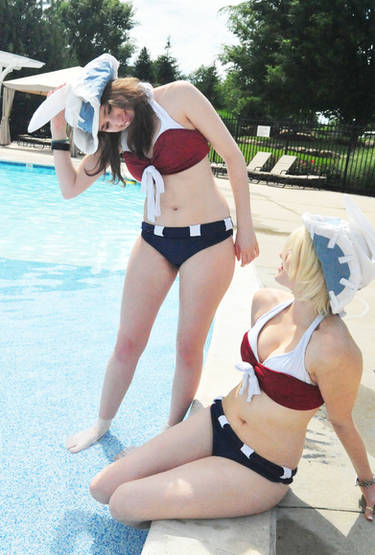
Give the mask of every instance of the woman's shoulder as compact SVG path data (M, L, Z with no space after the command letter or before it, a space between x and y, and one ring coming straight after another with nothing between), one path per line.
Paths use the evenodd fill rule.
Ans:
M153 89L154 94L158 95L162 93L167 94L165 93L180 91L187 91L198 90L193 84L188 81L184 80L177 80L166 84L158 86Z
M190 83L186 81L177 81L154 88L153 92L153 97L155 101L165 109L170 116L184 127L194 129L196 127L188 116L189 110L195 110L201 101L202 94Z
M343 364L349 364L362 367L362 355L360 350L344 321L337 315L330 314L323 319L313 337L314 350L321 363L330 366L339 366Z
M293 296L288 292L281 289L273 288L260 288L254 293L252 301L252 308L251 312L252 318L252 324L260 317L275 306L279 304L293 299Z
M187 81L183 80L177 80L164 85L158 86L153 89L153 96L156 101L162 103L175 103L173 104L183 103L187 101L191 101L194 96L202 96L198 89L191 83Z

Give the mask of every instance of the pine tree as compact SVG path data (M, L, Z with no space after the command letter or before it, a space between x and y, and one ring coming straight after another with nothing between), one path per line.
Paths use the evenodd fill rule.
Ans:
M141 80L153 83L155 80L155 73L153 63L146 47L143 47L140 52L138 57L135 62L134 68L134 72L135 76Z

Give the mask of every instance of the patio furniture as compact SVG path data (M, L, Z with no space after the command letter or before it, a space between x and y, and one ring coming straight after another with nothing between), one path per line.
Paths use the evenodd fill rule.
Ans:
M252 159L247 166L247 167L248 174L252 174L250 173L256 171L261 171L264 166L268 160L271 156L271 152L266 152L258 151Z
M217 177L220 175L226 175L227 173L226 163L213 162L211 162L211 167L213 174Z
M278 161L275 165L270 171L271 176L272 175L280 176L282 175L286 175L289 170L297 158L296 156L288 155L283 155Z
M270 171L268 172L256 169L252 170L248 170L249 177L254 178L260 178L256 181L264 180L268 181L269 177L270 178L290 176L287 173L297 158L296 156L287 155L283 155L276 163Z
M50 138L40 137L35 136L26 134L22 134L17 136L17 144L21 146L23 145L27 146L31 145L35 148L39 148L43 149L46 148L50 148L51 144L51 140Z
M270 158L271 154L270 152L266 152L258 151L252 159L247 166L248 173L254 171L261 171L268 159ZM227 171L225 163L218 163L212 162L211 165L212 170L215 176L219 176L221 174L226 175Z
M282 187L288 184L293 185L293 184L302 186L311 183L318 183L327 180L327 176L319 174L308 174L304 175L300 174L290 174L288 172L298 157L290 155L283 155L276 163L269 172L255 169L251 170L248 169L249 176L255 181L259 182L261 180L273 182L275 184L279 183Z

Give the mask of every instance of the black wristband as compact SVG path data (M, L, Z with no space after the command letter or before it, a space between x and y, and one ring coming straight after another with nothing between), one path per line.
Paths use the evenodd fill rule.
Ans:
M70 149L70 143L56 140L52 140L51 143L51 150L58 150L69 151Z
M355 484L357 486L365 487L365 488L375 485L375 478L373 477L372 479L368 480L359 480L357 476Z

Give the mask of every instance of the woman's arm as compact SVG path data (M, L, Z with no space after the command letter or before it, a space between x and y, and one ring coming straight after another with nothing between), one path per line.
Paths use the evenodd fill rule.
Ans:
M90 176L86 172L92 173L99 159L99 154L85 156L80 163L77 168L73 166L69 151L53 150L55 167L62 195L66 199L74 198L88 188L103 172ZM53 140L61 140L66 138L66 123L64 115L64 110L51 119L51 134Z
M349 456L358 476L358 481L372 481L373 477L369 463L365 446L360 434L351 418L347 418L346 420L340 423L332 423L336 433ZM366 501L365 517L372 521L373 514L373 510L375 503L375 484L373 484L368 487L361 487L361 489Z
M314 376L319 387L325 402L329 418L338 437L349 457L360 481L371 481L373 477L364 443L361 436L352 419L352 412L357 395L362 373L362 357L360 351L346 330L326 335L325 345L320 345L321 351L321 356L314 372ZM375 484L368 487L360 487L365 498L367 507L365 513L367 519L372 520L372 509L375 503Z
M227 166L229 178L233 193L236 208L237 224L237 232L235 246L237 259L241 261L242 266L247 264L259 254L258 245L254 231L251 213L248 178L245 160L235 141L209 101L198 89L188 82L181 81L172 84L174 94L178 93L179 99L178 105L183 107L185 118L197 129L203 134L213 147L224 160Z

